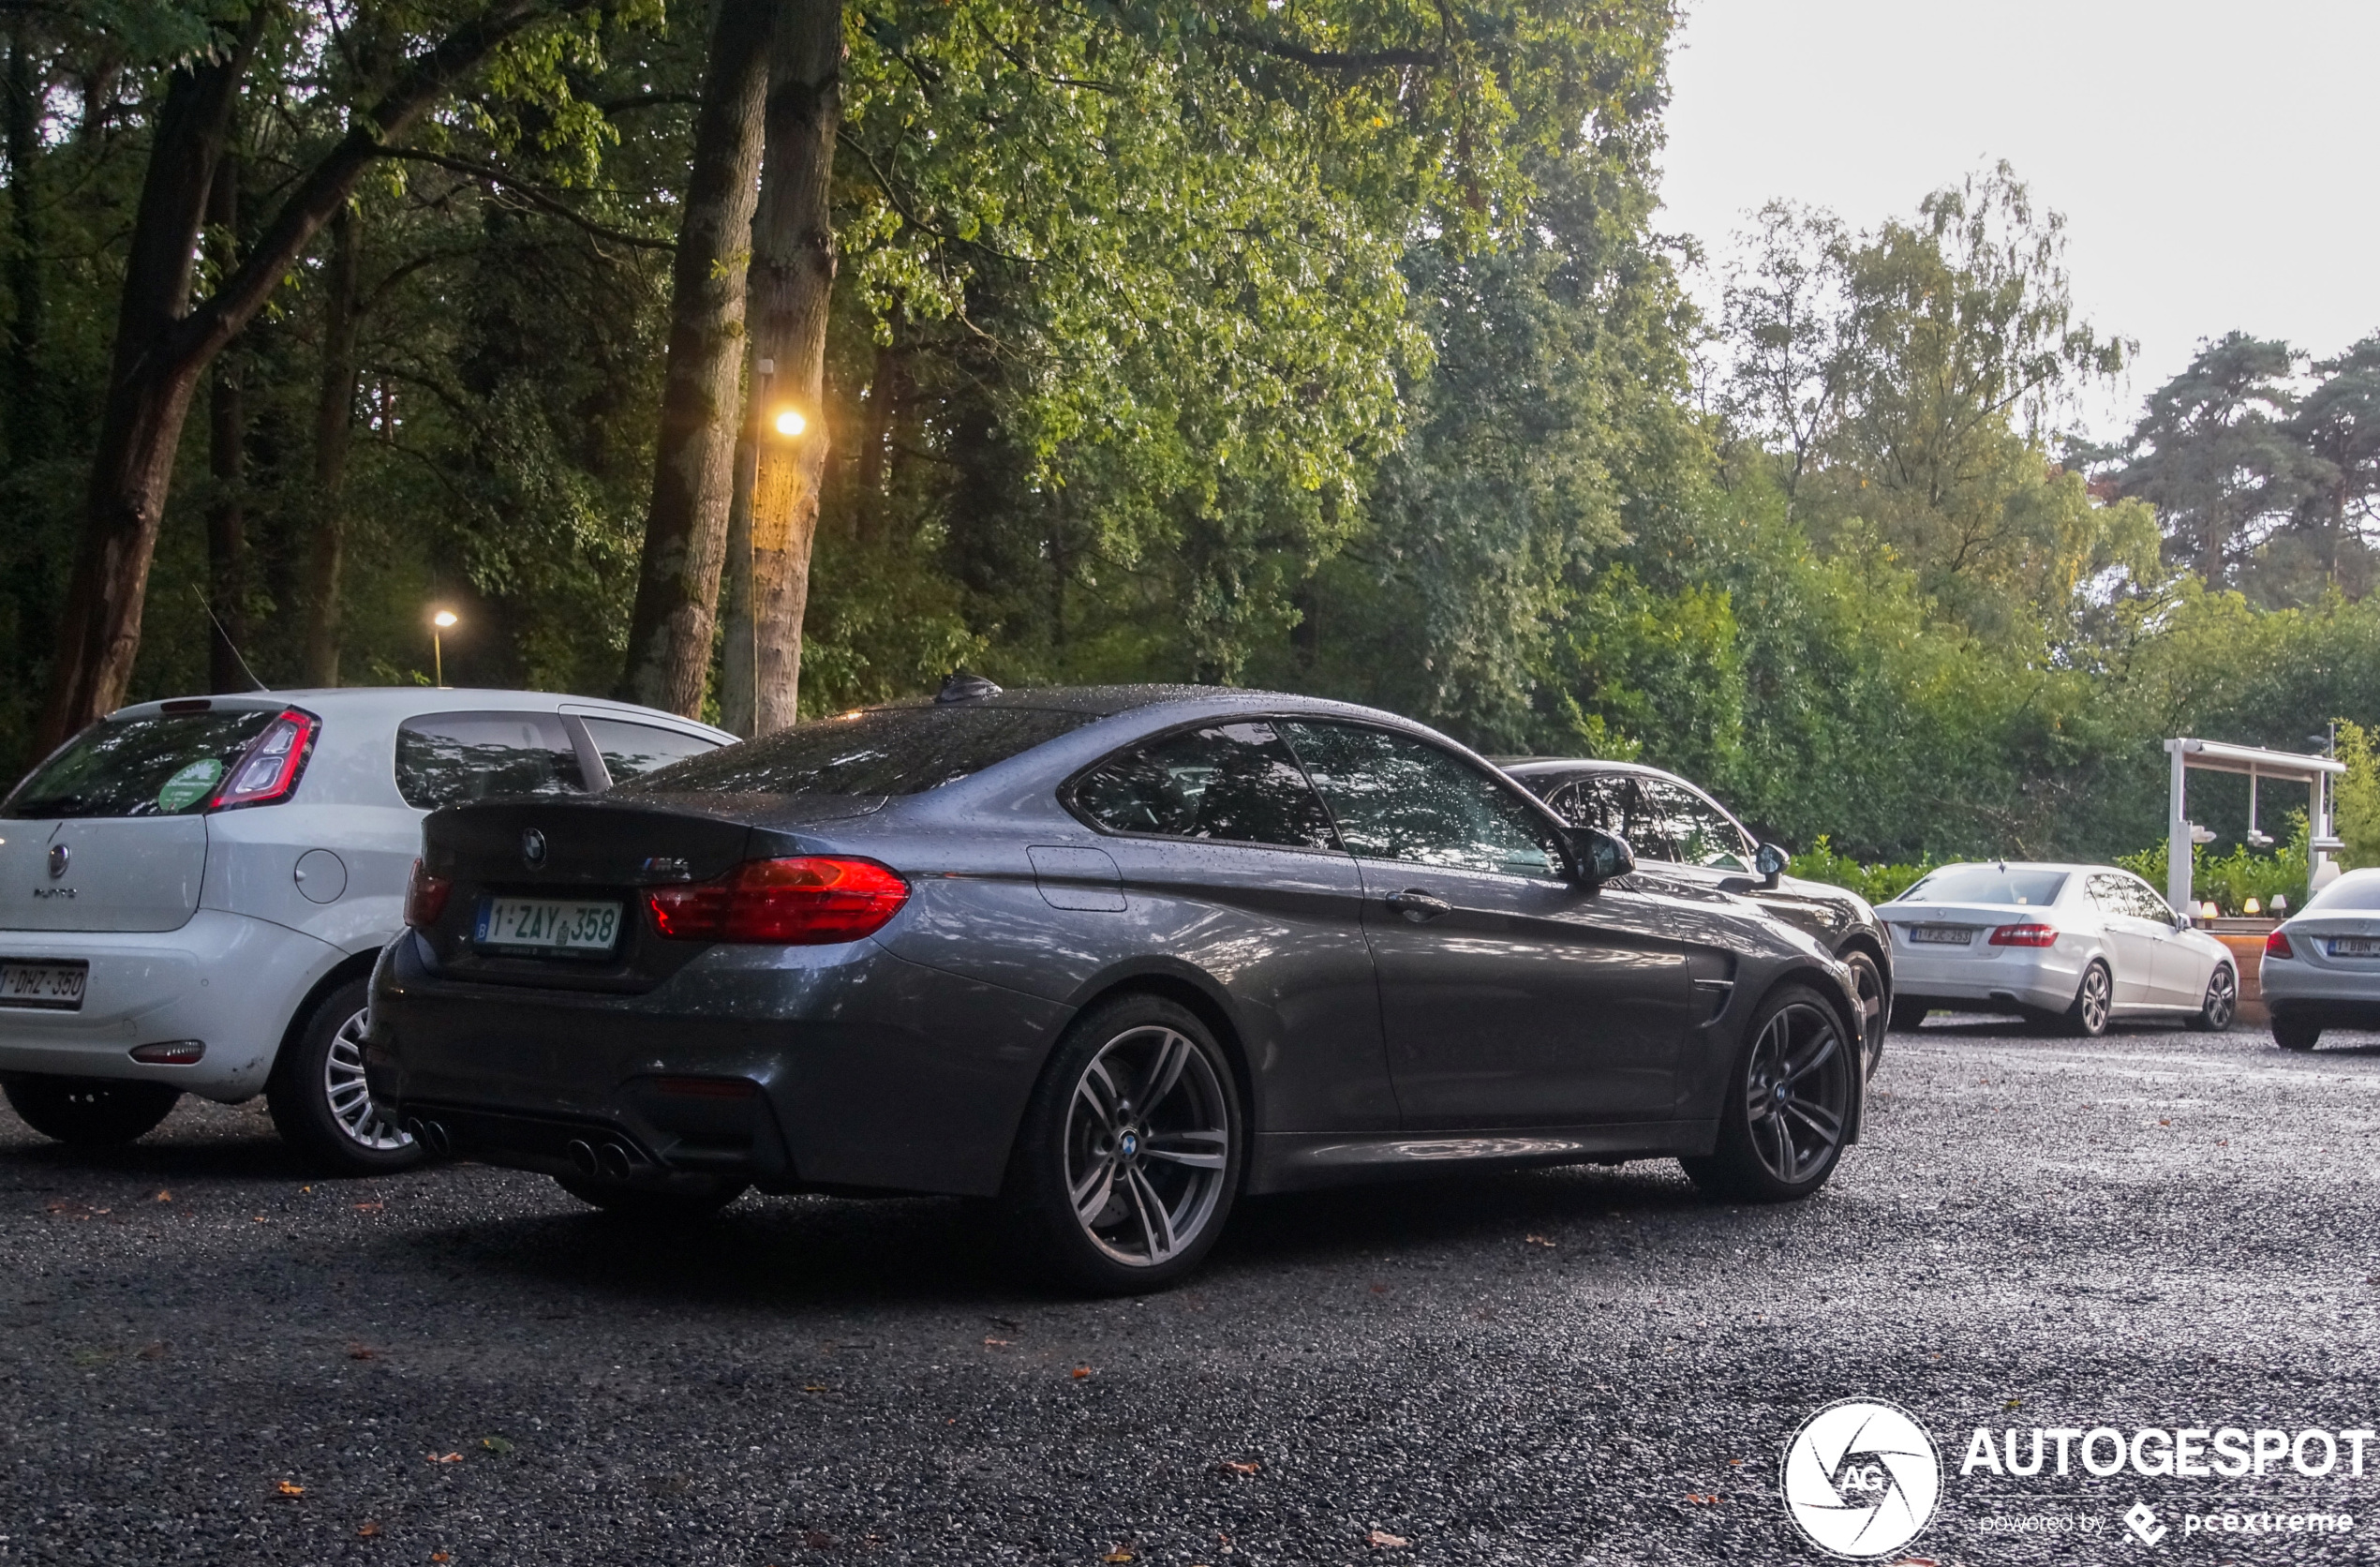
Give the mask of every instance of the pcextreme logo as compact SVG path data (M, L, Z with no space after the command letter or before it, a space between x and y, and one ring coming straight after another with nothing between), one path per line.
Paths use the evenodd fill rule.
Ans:
M1849 1560L1871 1560L1897 1552L1925 1529L1936 1511L1942 1484L1939 1455L1928 1435L1907 1411L1888 1402L1848 1398L1824 1407L1805 1421L1788 1445L1783 1462L1781 1488L1789 1516L1803 1535L1821 1550Z

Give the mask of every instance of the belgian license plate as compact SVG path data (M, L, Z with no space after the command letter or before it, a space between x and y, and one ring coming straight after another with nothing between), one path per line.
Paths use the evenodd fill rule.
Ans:
M87 976L86 962L49 962L0 960L0 1006L78 1011L82 1004Z
M2328 954L2334 957L2380 957L2380 937L2353 936L2329 938Z
M619 903L546 899L489 898L480 903L474 932L475 945L494 949L555 953L606 954L614 948L621 923L622 906Z
M1970 927L1941 925L1915 925L1909 928L1910 939L1913 944L1969 946L1974 931Z

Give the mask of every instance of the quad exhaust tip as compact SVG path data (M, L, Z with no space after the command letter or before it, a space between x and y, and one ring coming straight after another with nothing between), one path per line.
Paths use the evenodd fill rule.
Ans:
M568 1143L565 1151L574 1169L583 1176L592 1177L599 1173L599 1163L594 1150L590 1144L583 1140L573 1140Z
M451 1153L451 1142L446 1128L439 1122L413 1116L406 1124L406 1130L424 1147L434 1156L443 1157Z
M632 1160L626 1148L617 1142L605 1143L597 1155L602 1172L615 1179L627 1180L632 1172Z

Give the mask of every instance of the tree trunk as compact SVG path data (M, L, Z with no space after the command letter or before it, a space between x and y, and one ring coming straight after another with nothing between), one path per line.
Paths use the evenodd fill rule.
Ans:
M818 514L818 488L827 444L823 404L824 350L836 257L829 205L834 150L840 119L841 0L786 0L772 53L765 166L753 230L751 289L756 368L751 399L759 417L747 423L757 436L751 514L751 593L757 645L753 699L753 733L768 734L795 723L811 553ZM781 434L779 419L790 411L805 422L799 435Z
M708 676L733 479L744 332L746 282L777 0L720 0L711 37L685 208L673 269L673 310L652 494L620 693L623 699L698 717Z
M749 419L735 446L732 497L725 548L720 702L721 725L747 739L755 736L754 677L756 659L756 630L752 617L751 498L756 454Z
M199 309L191 311L192 261L212 178L247 61L275 7L259 0L216 57L173 71L152 129L150 155L132 231L89 490L60 626L58 652L32 749L42 753L122 703L139 645L146 583L180 436L201 375L272 295L290 265L348 197L384 142L401 137L498 45L552 12L550 0L500 0L407 63L379 102L358 106L348 130L301 176L240 265Z
M39 103L28 22L21 13L12 19L6 86L6 151L9 166L13 252L7 270L11 306L8 338L7 450L13 467L19 469L47 450L46 400L39 381L37 355L43 330L43 303L38 217L32 172L38 156Z
M325 301L320 378L317 406L312 504L316 511L309 554L305 678L308 685L326 687L338 685L340 596L346 522L342 487L351 433L358 376L355 352L358 324L361 219L344 205L333 219L333 246L324 279Z
M868 395L861 437L855 455L850 517L851 535L855 542L874 542L879 532L885 503L886 449L900 405L907 393L906 351L894 342L878 345ZM893 324L898 331L900 317L896 312Z
M210 472L216 488L207 514L208 598L214 623L210 626L209 690L219 693L246 692L254 684L241 660L247 639L245 612L245 424L242 387L242 355L230 349L216 357L209 394ZM217 166L210 193L208 223L221 231L226 271L235 260L240 165L236 155L227 150Z

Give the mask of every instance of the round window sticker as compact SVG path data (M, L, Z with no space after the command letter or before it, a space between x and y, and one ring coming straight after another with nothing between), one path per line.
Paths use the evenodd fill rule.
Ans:
M160 789L157 798L158 809L167 813L176 813L207 797L224 774L224 764L216 758L206 758L189 764L172 775Z

